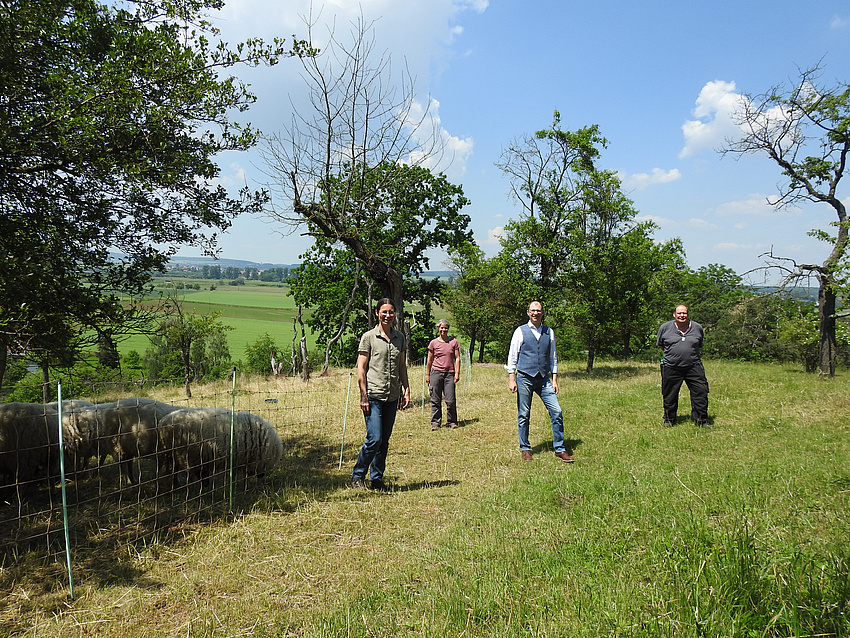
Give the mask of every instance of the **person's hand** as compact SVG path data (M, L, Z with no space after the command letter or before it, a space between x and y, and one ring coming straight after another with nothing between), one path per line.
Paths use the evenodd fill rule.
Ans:
M406 388L404 393L399 399L399 409L403 410L410 406L410 389Z
M516 382L515 377L511 376L509 378L508 385L509 389L512 393L516 393L517 391L517 386Z
M370 414L370 406L369 402L368 397L366 398L361 398L360 405L360 407L365 416Z

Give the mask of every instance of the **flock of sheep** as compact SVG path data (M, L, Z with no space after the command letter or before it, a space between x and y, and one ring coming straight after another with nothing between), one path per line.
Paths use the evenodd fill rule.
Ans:
M203 481L228 467L232 456L234 468L242 474L261 476L274 468L282 455L283 443L270 421L249 412L212 408L180 408L151 399L133 397L112 402L95 404L83 401L63 401L62 406L62 437L66 474L84 471L93 458L101 465L109 455L118 463L123 483L138 483L140 468L134 468L134 459L151 456L157 459L158 475L185 473L187 481L198 480ZM24 403L0 404L0 487L59 476L59 404ZM231 428L234 448L231 453Z

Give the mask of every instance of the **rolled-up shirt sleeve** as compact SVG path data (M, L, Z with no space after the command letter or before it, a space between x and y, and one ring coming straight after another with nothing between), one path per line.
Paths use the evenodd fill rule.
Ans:
M556 350L556 346L555 335L554 331L550 329L550 336L551 344L549 360L550 371L553 375L558 373L558 364Z
M505 365L505 369L508 374L515 374L520 347L523 339L521 327L518 327L513 333L509 349L507 364Z

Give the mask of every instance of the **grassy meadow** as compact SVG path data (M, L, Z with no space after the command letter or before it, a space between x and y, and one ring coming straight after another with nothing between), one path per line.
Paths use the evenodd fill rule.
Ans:
M271 284L234 286L216 283L216 290L209 290L210 280L189 280L183 283L199 283L203 289L199 290L185 289L178 291L185 311L201 314L220 313L220 322L233 328L226 333L232 360L244 359L246 346L255 342L267 332L281 348L289 348L293 338L293 320L298 314L292 298L288 293L288 287ZM124 340L118 345L122 355L134 349L142 355L151 346L147 337L138 335ZM315 348L315 342L307 328L308 348ZM305 310L304 315L305 323L310 311Z
M307 416L297 427L270 413L287 445L282 463L233 518L187 526L179 541L116 548L111 571L83 573L72 601L60 577L19 581L0 607L0 636L148 638L152 636L344 638L353 637L758 636L850 636L850 402L846 374L825 381L790 366L708 361L712 429L698 429L681 417L679 426L662 429L659 375L655 364L599 363L593 375L583 373L584 362L561 363L561 400L574 465L554 458L549 422L538 398L532 405L533 462L521 461L516 440L516 404L499 366L474 366L459 388L460 429L431 432L420 394L421 367L410 370L416 405L398 416L387 465L388 494L346 487L363 434L362 417L350 411L341 470L338 466L342 425L337 407L310 407L306 389L300 396ZM339 405L345 398L349 371L336 371L331 377L308 382ZM683 390L679 416L690 414L687 392ZM256 379L258 390L280 382Z

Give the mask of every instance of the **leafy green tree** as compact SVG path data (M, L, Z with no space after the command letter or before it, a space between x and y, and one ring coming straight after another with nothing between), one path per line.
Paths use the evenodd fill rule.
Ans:
M297 208L304 216L316 240L316 249L321 251L326 246L344 246L358 261L362 269L381 289L381 295L395 300L398 315L403 316L404 300L403 282L406 278L429 269L429 251L435 248L446 248L471 240L470 217L459 212L468 202L460 187L450 184L443 175L435 176L426 168L394 164L385 164L369 168L362 166L326 179L323 201L333 202L328 206L317 204Z
M694 271L687 269L681 271L670 293L662 315L664 321L669 320L676 305L685 304L689 309L690 317L701 324L707 332L712 332L724 318L728 316L748 294L741 278L731 269L721 264L709 264Z
M807 372L816 372L819 360L820 336L817 308L811 305L798 303L795 307L795 312L788 313L779 324L779 339L787 348L792 358L802 364ZM836 341L839 348L847 348L850 343L850 326L845 322L836 322Z
M155 337L151 340L154 347L149 360L162 362L159 373L170 377L178 370L183 376L186 396L191 398L191 383L198 380L213 369L220 371L222 366L229 362L230 356L226 344L225 332L233 327L222 324L218 318L220 313L216 312L206 315L184 312L181 302L172 300L169 304L170 313L160 324ZM206 353L210 345L210 354Z
M215 235L206 229L226 229L238 213L259 211L266 202L264 193L245 191L234 197L215 184L220 171L215 158L223 152L245 150L257 141L257 131L231 121L230 114L246 110L254 99L244 84L231 76L219 76L238 64L274 63L281 55L314 53L299 43L288 53L276 42L269 47L256 40L232 50L212 42L215 29L204 14L220 5L214 0L162 0L103 3L93 0L26 0L0 3L0 37L5 51L0 62L0 157L0 350L35 350L52 362L75 356L100 325L122 326L125 312L119 296L141 296L152 271L164 271L168 257L181 244L212 250Z
M558 276L569 257L569 246L562 240L571 232L570 212L581 206L585 190L582 185L600 153L599 147L603 148L608 145L596 125L582 128L575 132L560 129L560 113L555 111L552 126L531 136L514 140L503 153L500 161L496 165L509 177L512 197L522 206L523 214L520 220L510 222L506 227L502 242L504 250L514 257L516 263L526 265L530 279L540 286L542 297L546 298L552 290L559 287Z
M247 370L257 374L268 375L272 374L271 361L271 356L273 352L278 356L283 356L275 341L268 333L264 333L252 344L247 345L245 350Z
M616 173L597 168L600 151L608 145L595 125L572 132L560 129L560 115L556 110L552 126L521 142L515 142L503 157L500 167L511 178L513 194L522 202L526 217L506 225L502 243L502 260L516 263L515 271L534 282L554 324L571 330L583 340L587 351L587 371L592 371L596 354L618 346L625 356L631 352L634 340L643 341L650 325L664 274L682 263L681 243L676 240L658 245L650 238L656 226L650 222L637 223L634 205L623 193Z
M768 201L778 208L793 206L801 202L813 202L829 206L835 214L831 229L814 229L810 234L824 241L831 248L821 264L802 264L770 253L769 258L784 271L785 282L789 283L814 275L819 283L818 308L819 338L818 373L829 376L834 376L837 353L836 322L838 315L836 301L840 291L846 283L846 257L850 226L840 187L847 170L848 153L850 149L850 84L841 83L834 87L818 86L820 69L815 67L802 72L795 86L789 88L776 86L763 95L742 99L736 115L737 122L744 132L742 138L728 142L723 152L737 154L765 154L778 165L785 180L779 185L779 197Z
M781 328L784 322L796 313L797 303L774 295L765 295L755 296L751 294L745 297L721 318L714 330L707 334L703 351L706 355L745 361L787 361L793 359L794 354L788 344L781 339Z
M482 250L470 242L450 251L450 264L456 275L454 285L448 286L444 292L444 300L453 317L453 325L470 339L470 355L474 355L476 344L479 348L478 361L483 363L487 344L491 346L497 359L506 357L513 329L522 321L527 302L540 297L540 291L525 272L516 272L517 261L508 259L502 254L486 260Z
M290 294L294 298L296 305L313 308L307 322L318 344L325 344L325 363L322 373L326 372L331 357L345 364L354 364L357 355L355 339L346 339L346 335L357 336L370 327L371 287L364 282L359 262L350 251L339 249L334 250L328 244L318 243L313 250L301 256L302 264L295 272L295 276L289 280Z

